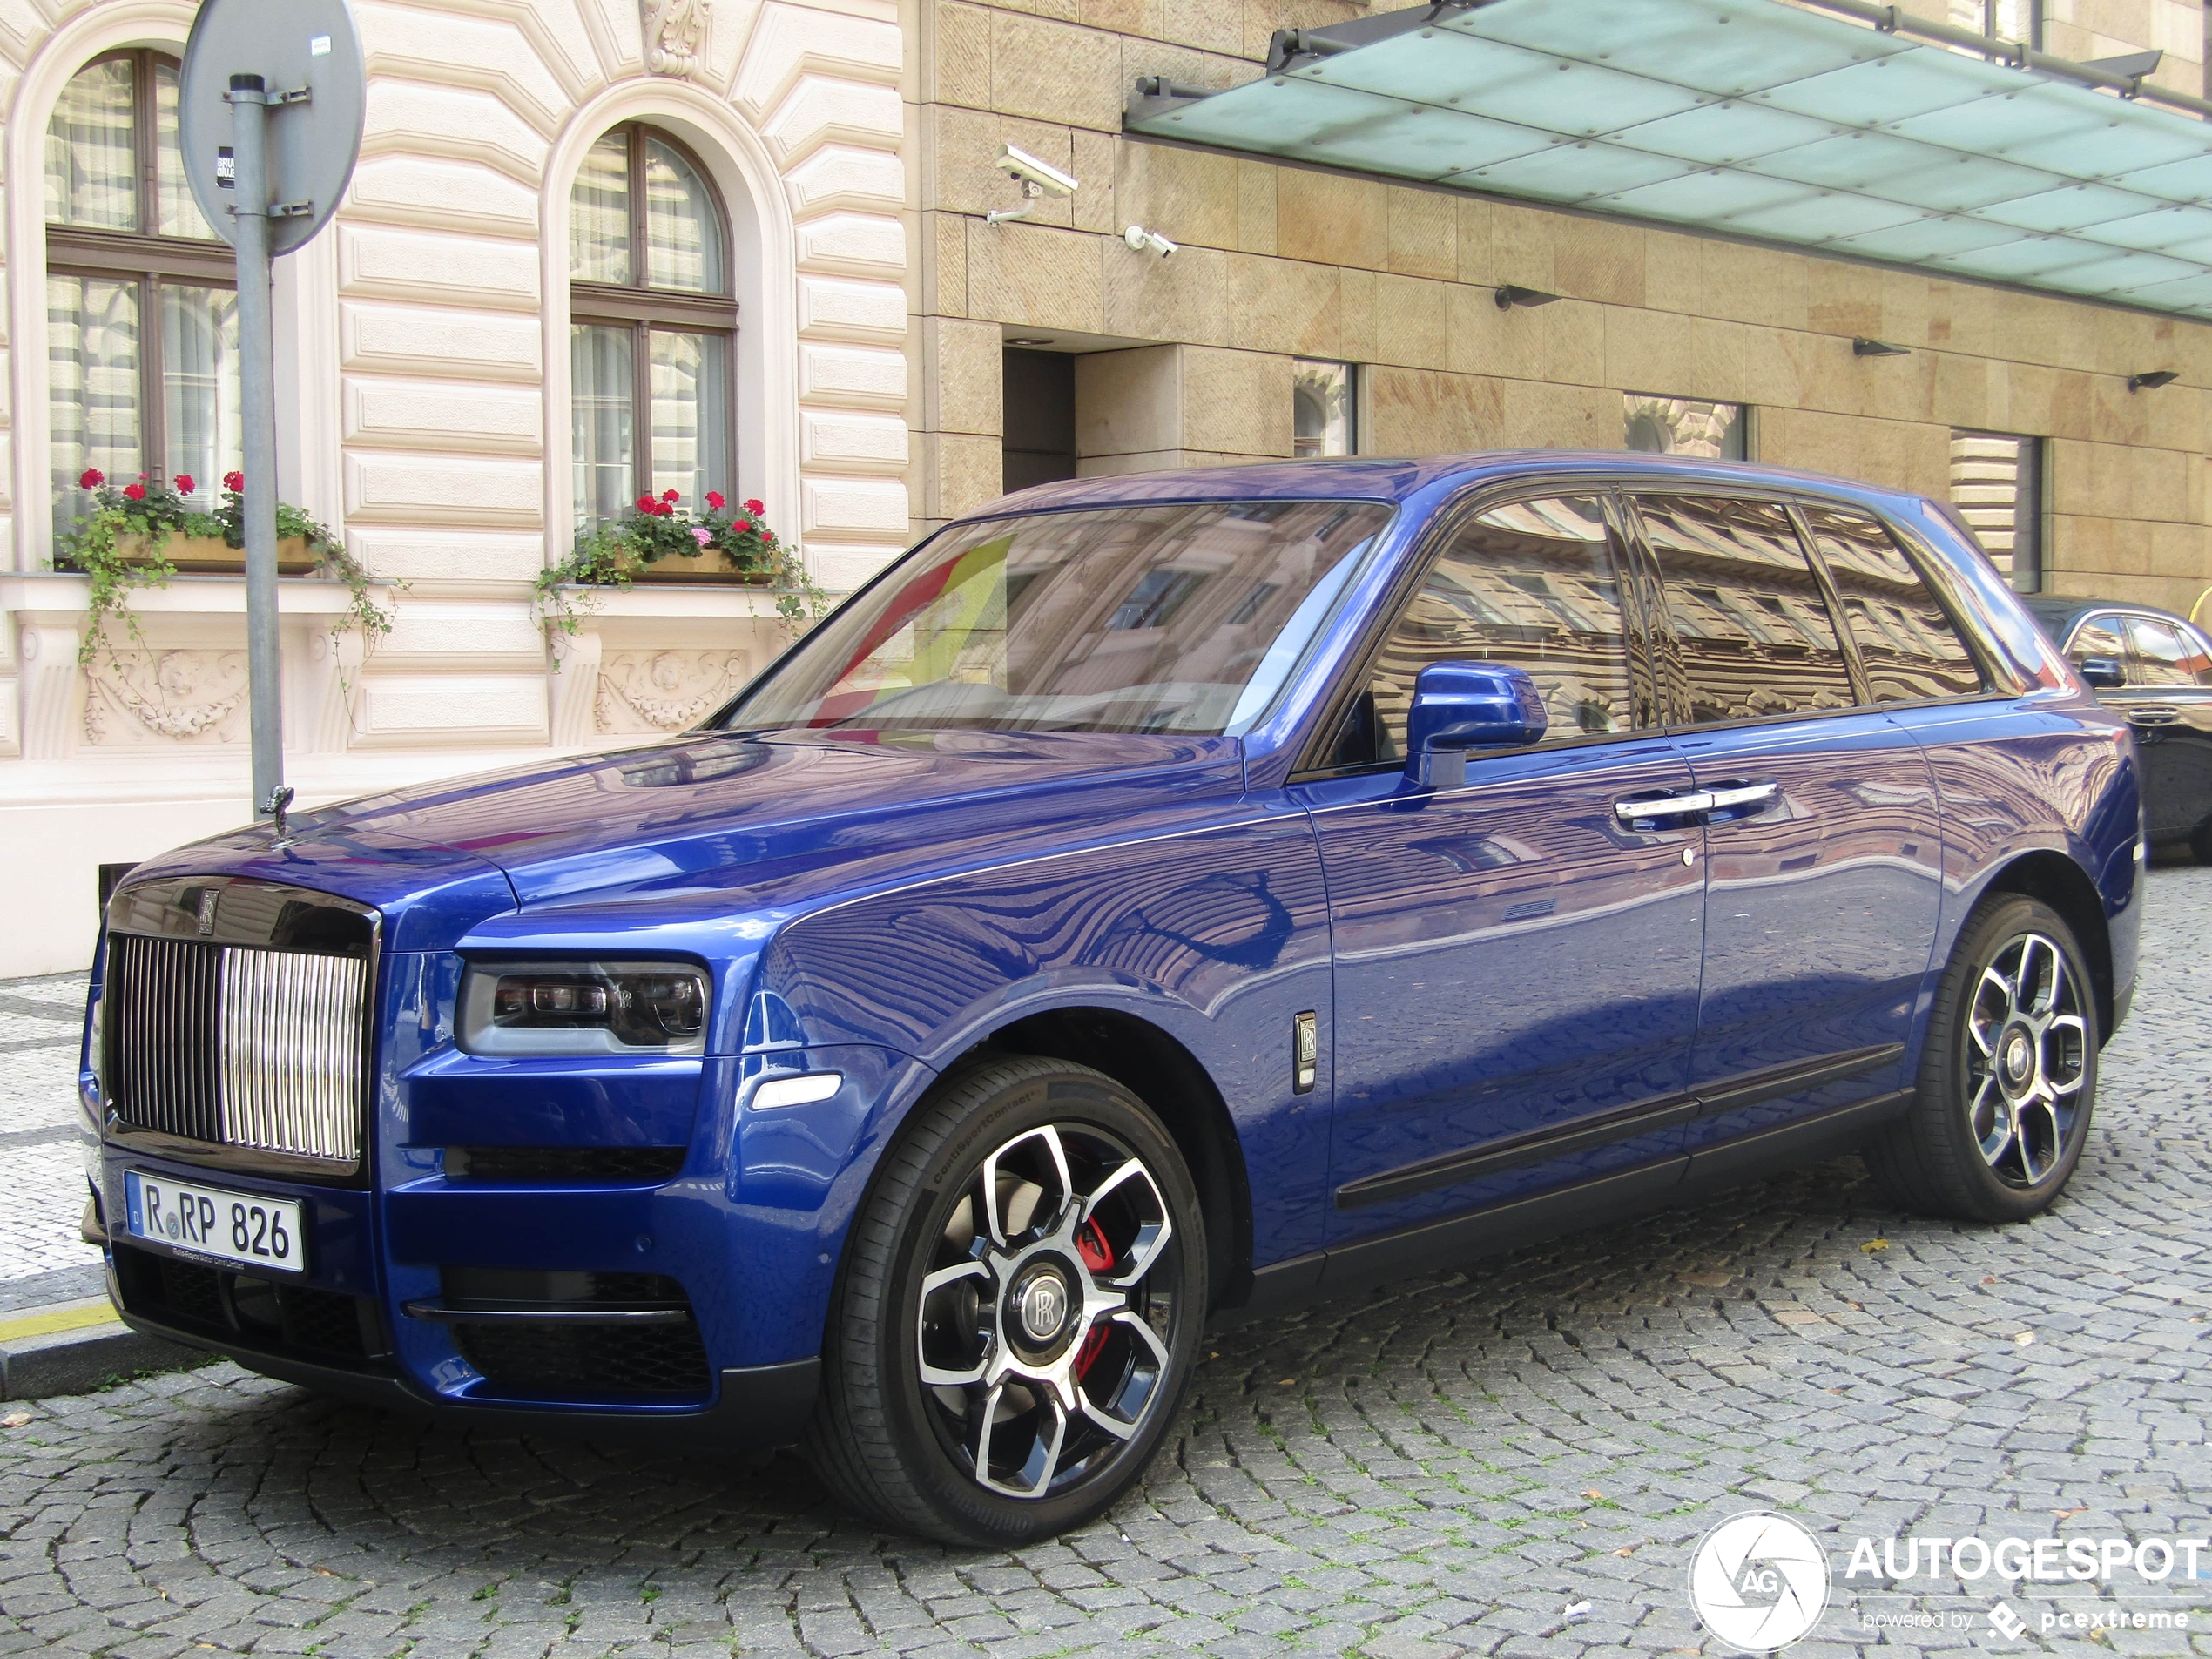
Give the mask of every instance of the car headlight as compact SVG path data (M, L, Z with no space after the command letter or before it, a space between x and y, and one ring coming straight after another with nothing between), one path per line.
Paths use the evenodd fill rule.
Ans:
M467 1052L488 1055L697 1055L703 1052L710 981L702 968L678 962L597 961L471 965L460 991L459 1045Z

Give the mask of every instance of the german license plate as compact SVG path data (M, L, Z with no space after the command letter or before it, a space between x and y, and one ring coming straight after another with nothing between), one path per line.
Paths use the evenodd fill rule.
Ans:
M128 1170L125 1173L128 1234L182 1251L246 1266L285 1272L304 1271L304 1244L300 1203L179 1182Z

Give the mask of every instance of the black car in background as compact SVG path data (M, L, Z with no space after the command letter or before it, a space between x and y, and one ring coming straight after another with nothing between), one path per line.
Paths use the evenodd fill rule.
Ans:
M2135 731L2142 765L2148 833L2153 846L2186 843L2200 862L2212 863L2212 642L2192 623L2170 612L2137 604L2078 597L2033 596L2022 602L2094 689L2101 701L2123 712Z

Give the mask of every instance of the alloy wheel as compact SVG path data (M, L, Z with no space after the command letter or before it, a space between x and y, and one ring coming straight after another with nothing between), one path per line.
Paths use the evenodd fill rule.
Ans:
M2073 1135L2088 1064L2087 1028L2080 1004L2081 988L2059 945L2044 934L2027 931L2004 942L1984 967L1968 1012L1966 1091L1971 1130L1987 1164L2007 1185L2026 1190L2042 1185L2060 1164Z
M1155 1175L1117 1139L1090 1125L1047 1124L1016 1134L984 1157L961 1185L920 1284L916 1341L919 1373L934 1425L948 1449L981 1487L1017 1500L1055 1497L1097 1480L1161 1406L1178 1320L1179 1240Z

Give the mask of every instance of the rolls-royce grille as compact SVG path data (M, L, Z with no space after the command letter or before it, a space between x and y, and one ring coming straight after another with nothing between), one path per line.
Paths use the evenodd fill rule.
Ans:
M193 1140L346 1162L359 1158L366 1062L368 964L361 958L116 934L111 935L103 1016L108 1029L111 1106L123 1123Z

